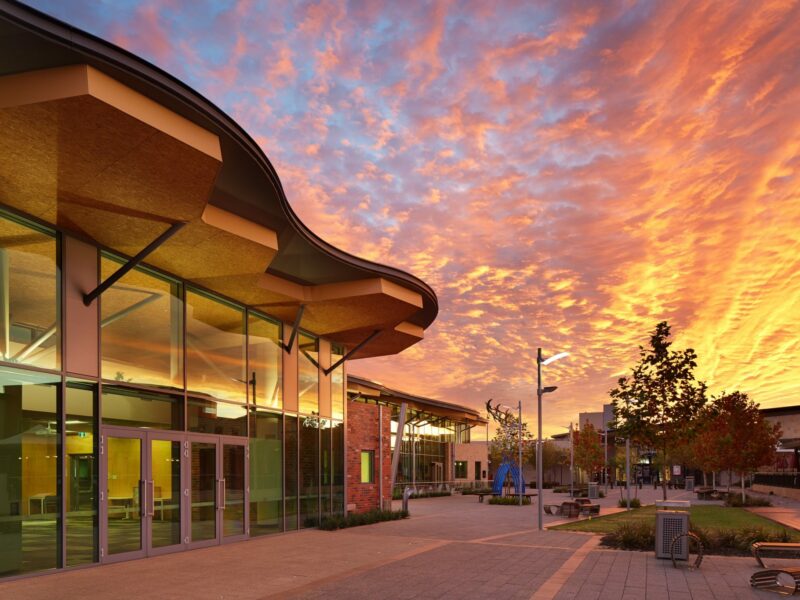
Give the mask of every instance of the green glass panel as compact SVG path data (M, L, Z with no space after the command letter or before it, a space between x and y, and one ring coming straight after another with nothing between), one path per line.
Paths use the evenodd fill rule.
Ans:
M249 466L250 470L250 536L258 536L283 530L282 517L283 498L282 493L283 457L282 432L282 417L278 414L253 410L251 413Z

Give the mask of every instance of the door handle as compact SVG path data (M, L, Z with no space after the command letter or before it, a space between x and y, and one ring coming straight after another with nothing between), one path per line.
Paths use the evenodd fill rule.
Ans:
M226 488L226 483L225 479L219 479L218 482L219 497L220 499L218 503L218 507L223 510L226 509L226 500L225 496Z
M146 487L149 486L149 495L148 497L149 501L148 505L147 516L153 517L155 509L154 488L154 480L150 480L146 482Z
M146 514L146 482L143 480L139 480L139 500L140 504L139 508L140 516L145 518Z

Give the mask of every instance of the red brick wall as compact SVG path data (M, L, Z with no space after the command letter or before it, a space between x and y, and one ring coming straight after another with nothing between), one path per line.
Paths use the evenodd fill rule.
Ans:
M363 512L381 507L379 497L380 493L379 478L381 472L379 462L380 458L379 443L379 407L375 405L349 401L347 411L347 496L348 512ZM383 490L384 504L388 506L391 496L391 460L390 437L391 408L384 406L381 426L383 451ZM361 473L360 454L362 450L373 450L375 455L374 474L375 482L371 484L361 484L360 479Z

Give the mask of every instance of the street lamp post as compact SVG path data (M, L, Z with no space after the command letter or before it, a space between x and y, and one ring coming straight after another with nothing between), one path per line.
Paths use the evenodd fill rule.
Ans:
M627 508L628 512L631 509L630 504L630 439L626 437L626 486Z
M537 482L538 508L538 529L543 531L543 483L542 478L543 474L542 463L542 396L546 393L554 392L558 387L554 386L542 387L542 366L547 365L559 359L567 356L568 352L562 352L550 357L546 359L542 359L542 348L537 348L537 390L538 434L536 452Z

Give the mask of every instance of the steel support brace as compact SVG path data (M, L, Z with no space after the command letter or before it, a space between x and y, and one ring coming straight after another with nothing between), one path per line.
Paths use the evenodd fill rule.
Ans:
M382 333L382 330L374 330L368 337L354 347L327 369L324 369L324 375L328 375L352 356L356 352L362 348L368 343Z
M97 298L132 269L139 265L144 259L186 225L186 222L178 222L173 224L165 231L127 262L92 291L84 295L83 302L87 307Z
M302 303L299 307L288 343L283 344L284 349L287 353L291 353L295 340L297 336L299 326L306 306Z

